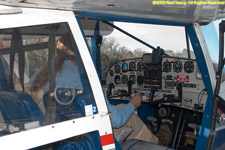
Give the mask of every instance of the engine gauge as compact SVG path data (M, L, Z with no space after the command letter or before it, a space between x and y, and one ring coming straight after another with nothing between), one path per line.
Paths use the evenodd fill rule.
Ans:
M187 61L186 63L185 61L184 68L185 72L190 73L192 73L194 70L194 63L191 61Z
M114 71L112 70L110 70L109 73L110 76L114 76Z
M114 66L114 70L116 74L119 74L120 72L120 66L121 65L117 64Z
M132 83L133 84L137 83L136 82L136 80L135 75L131 75L130 74L129 79Z
M140 86L141 85L144 83L144 77L140 75L137 77L137 82Z
M165 61L163 64L163 70L166 72L170 72L172 67L170 62L169 61Z
M141 72L142 70L142 62L138 62L137 66L137 70Z
M127 84L128 83L128 79L127 75L123 75L121 81L122 79L122 84Z
M115 85L116 84L120 84L120 76L118 75L117 74L114 78Z
M180 61L176 61L175 63L174 61L173 68L174 72L178 73L182 71L182 63Z
M125 63L123 63L122 66L122 70L123 72L127 72L128 70L128 65Z
M135 71L136 67L136 66L135 62L130 62L129 65L129 70L131 71Z

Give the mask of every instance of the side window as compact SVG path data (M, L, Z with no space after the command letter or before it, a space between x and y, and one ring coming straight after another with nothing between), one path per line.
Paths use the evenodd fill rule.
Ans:
M87 76L74 39L66 23L59 23L59 24L35 26L0 30L1 35L0 46L0 60L2 65L0 73L6 77L6 79L1 79L0 81L8 84L1 89L0 90L0 125L3 121L5 126L1 126L0 136L46 125L91 115L96 114L98 111ZM15 130L11 131L10 125ZM2 134L1 130L6 131Z

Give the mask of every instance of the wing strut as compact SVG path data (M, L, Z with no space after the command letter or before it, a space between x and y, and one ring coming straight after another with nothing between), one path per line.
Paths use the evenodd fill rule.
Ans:
M152 49L154 49L152 50L158 49L149 44L140 39L125 31L111 23L107 21L102 21L112 27L125 34L137 41Z

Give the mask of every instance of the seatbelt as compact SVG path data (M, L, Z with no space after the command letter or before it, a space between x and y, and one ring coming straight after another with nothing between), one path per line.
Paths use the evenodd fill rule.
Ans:
M23 48L23 44L21 34L19 34L20 36L19 35L20 39L18 41L18 55L19 69L19 74L20 82L23 90L24 92L24 79L25 65L25 53Z
M19 74L20 82L23 90L24 92L24 76L25 62L25 58L24 54L22 38L21 36L20 29L14 29L12 35L11 45L10 56L10 72L8 88L13 89L14 89L13 78L13 73L14 65L15 55L16 51L18 53L19 67Z
M55 39L55 34L56 28L53 26L51 26L50 31L49 41L48 45L49 49L48 62L48 73L49 89L49 93L47 101L46 110L46 119L45 121L46 125L49 124L55 123L56 119L55 117L56 113L56 102L54 96L55 82L56 79L55 74L55 46L56 48Z

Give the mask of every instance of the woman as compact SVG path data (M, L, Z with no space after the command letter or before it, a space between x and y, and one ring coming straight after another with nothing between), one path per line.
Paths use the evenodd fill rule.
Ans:
M106 98L106 104L110 113L110 117L112 124L113 129L114 127L114 132L116 136L127 126L132 126L134 131L128 139L134 138L156 143L158 143L158 138L154 135L151 132L134 112L134 110L138 108L141 104L142 98L140 94L138 94L130 100L128 104L118 107L111 105ZM57 42L56 47L56 51L57 53L55 58L56 86L63 82L69 82L77 89L83 90L83 88L79 72L77 65L76 58L69 37L69 33L60 38ZM45 112L45 108L43 104L43 98L39 96L44 93L48 92L49 88L48 81L48 67L46 64L41 70L38 74L33 82L31 80L31 94L34 98L43 112ZM63 88L69 88L67 87L60 87Z
M65 84L60 84L63 83L69 83L69 85L73 85L76 89L83 90L83 86L81 82L80 74L77 65L75 54L73 50L72 49L72 45L69 38L69 34L65 34L57 41L56 46L55 68L56 85L60 88L70 88ZM45 109L43 101L43 94L48 92L49 88L48 73L48 64L46 64L40 71L37 75L33 76L30 82L31 87L30 88L30 92L32 96L35 100L41 109L44 114L45 114Z

